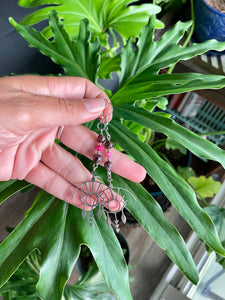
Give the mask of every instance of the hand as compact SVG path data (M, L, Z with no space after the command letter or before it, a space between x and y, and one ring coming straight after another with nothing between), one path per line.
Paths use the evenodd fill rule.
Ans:
M75 189L80 183L90 180L92 176L79 160L55 142L61 126L65 126L60 139L63 144L87 157L92 159L96 146L96 134L80 124L98 118L103 111L105 116L110 114L111 105L105 105L110 101L106 94L89 81L83 78L69 77L14 76L16 77L4 77L0 79L0 181L5 181L11 179L25 180L42 188L51 194L78 207L83 207L78 197L71 198ZM145 169L124 155L112 148L113 160L112 171L135 182L139 182L145 178Z

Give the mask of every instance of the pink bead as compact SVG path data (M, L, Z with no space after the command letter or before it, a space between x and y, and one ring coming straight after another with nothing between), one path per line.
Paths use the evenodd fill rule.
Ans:
M110 158L112 157L112 153L111 152L107 152L107 157Z
M102 151L103 149L104 148L100 145L97 146L97 151Z

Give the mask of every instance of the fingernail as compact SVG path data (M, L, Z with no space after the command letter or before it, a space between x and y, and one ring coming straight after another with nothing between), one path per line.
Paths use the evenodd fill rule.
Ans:
M98 98L94 98L96 99L84 99L83 101L85 108L86 106L87 111L89 111L91 113L95 113L103 111L105 107L105 103L104 99Z

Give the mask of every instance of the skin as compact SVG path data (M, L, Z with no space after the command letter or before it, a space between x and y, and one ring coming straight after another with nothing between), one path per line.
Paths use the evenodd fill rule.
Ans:
M79 160L55 142L61 126L65 126L60 137L61 143L91 159L96 148L96 134L80 124L100 117L101 113L110 120L112 107L106 94L91 82L83 78L73 77L28 76L6 77L0 78L0 181L5 181L12 179L25 180L42 188L51 194L78 207L83 208L78 195L72 196L76 187L83 182L90 180L92 176ZM113 164L112 171L134 182L139 182L143 180L146 174L144 168L131 160L125 155L112 148L112 158Z

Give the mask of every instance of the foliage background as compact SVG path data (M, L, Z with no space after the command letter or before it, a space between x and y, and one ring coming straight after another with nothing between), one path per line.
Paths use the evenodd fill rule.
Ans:
M114 117L109 127L112 140L138 162L144 166L151 177L159 186L180 214L212 251L224 256L225 252L211 218L199 205L194 192L187 182L146 143L140 140L136 132L125 125L127 120L146 128L166 134L198 156L218 161L225 167L225 152L216 146L177 124L167 114L153 110L163 101L166 95L207 88L220 88L225 86L225 76L194 74L166 74L160 72L182 60L186 60L212 49L220 51L225 49L225 43L210 41L200 44L192 44L185 48L179 44L191 23L178 22L158 40L154 40L155 27L163 25L153 15L160 10L157 6L151 6L152 11L143 5L136 9L135 16L140 16L134 20L134 7L126 7L132 1L74 1L54 0L20 0L19 4L27 7L45 4L55 4L54 11L49 12L53 7L43 8L28 16L19 24L10 17L10 22L14 27L28 42L31 47L35 47L63 68L63 75L85 77L100 86L99 78L106 79L111 78L113 71L118 74L119 84L115 92L107 90L114 106ZM106 225L104 216L101 220L95 217L94 226L90 228L88 222L81 217L81 211L41 191L23 220L0 246L0 287L5 284L30 253L37 249L40 254L40 272L36 288L41 299L61 299L65 286L79 255L81 245L87 245L91 251L99 269L108 285L118 299L132 299L129 287L128 270L119 244L112 229ZM182 238L174 226L167 221L159 205L141 185L132 183L113 174L114 185L125 188L135 196L136 201L128 201L127 208L193 284L198 282L198 273L192 258ZM29 184L23 181L0 182L0 199L1 203L14 193L25 188L32 188ZM29 26L49 17L49 25L41 33ZM122 49L118 52L119 46L115 38L113 30L117 30L122 37ZM107 26L113 37L113 47L109 47ZM82 161L90 169L91 162L81 156ZM103 169L99 169L98 177L105 181ZM96 124L92 122L86 125L95 131ZM129 22L132 34L124 30Z

